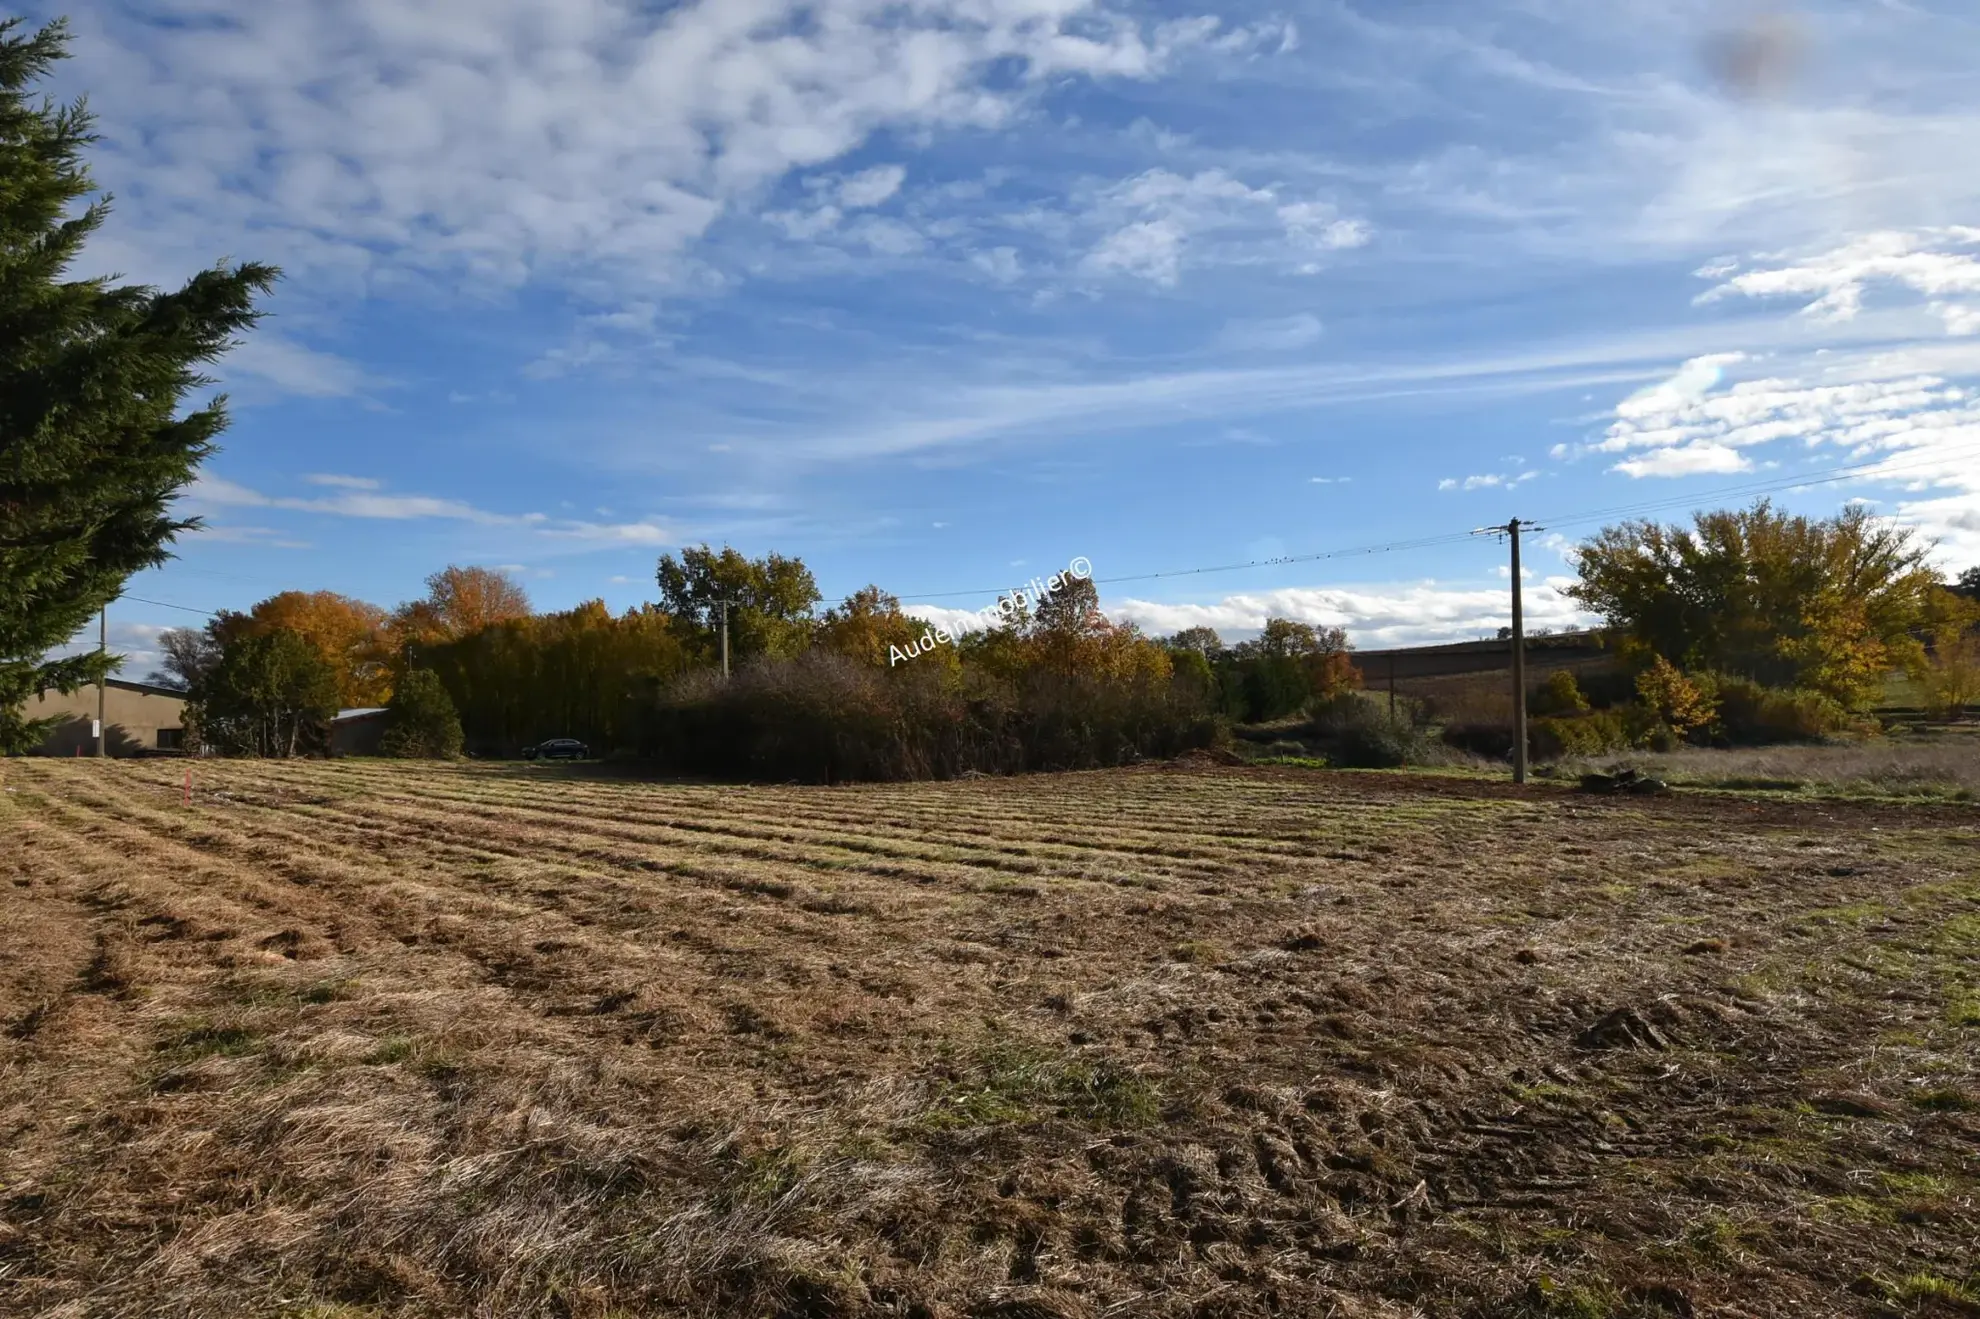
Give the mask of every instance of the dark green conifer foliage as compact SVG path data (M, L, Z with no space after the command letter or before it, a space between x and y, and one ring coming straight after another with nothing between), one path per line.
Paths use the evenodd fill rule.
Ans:
M223 397L179 416L181 398L212 383L196 369L219 358L258 317L253 304L279 277L274 267L249 263L203 271L175 293L115 283L112 278L64 279L108 211L107 196L77 207L94 189L82 153L93 140L85 104L58 105L32 95L34 87L66 53L67 29L59 20L26 37L14 19L0 21L0 753L26 751L43 733L24 719L22 703L44 687L69 690L102 677L106 662L93 653L53 662L43 660L118 594L130 574L166 560L173 536L198 522L173 518L169 502L192 478L226 424Z

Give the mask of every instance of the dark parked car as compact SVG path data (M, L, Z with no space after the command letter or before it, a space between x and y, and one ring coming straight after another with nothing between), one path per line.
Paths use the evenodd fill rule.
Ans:
M522 754L525 759L567 759L576 760L589 758L590 752L586 745L574 739L560 738L548 740L534 746L524 748Z

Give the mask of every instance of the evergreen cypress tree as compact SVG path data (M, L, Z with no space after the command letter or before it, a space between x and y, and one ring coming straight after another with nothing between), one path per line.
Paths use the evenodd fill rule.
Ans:
M196 369L219 358L258 316L253 303L279 276L273 267L251 263L205 270L176 292L63 276L107 214L108 198L98 198L72 216L71 207L94 189L81 153L94 140L86 105L30 100L30 90L66 53L67 29L60 20L22 37L18 18L0 21L0 753L19 753L38 743L43 730L23 717L22 702L47 686L69 691L103 677L110 664L93 654L45 663L47 651L67 641L120 591L129 574L165 561L172 538L198 521L171 517L168 503L192 478L226 424L224 397L177 416L183 395L213 383Z

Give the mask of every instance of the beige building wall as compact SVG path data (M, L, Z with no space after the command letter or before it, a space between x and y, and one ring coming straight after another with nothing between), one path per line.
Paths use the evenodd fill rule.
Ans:
M115 757L178 749L182 734L185 697L168 689L111 679L103 695L106 714L106 751ZM25 715L30 720L55 717L60 720L37 754L69 756L95 754L92 727L98 708L98 689L94 684L81 687L69 696L51 690L26 702Z

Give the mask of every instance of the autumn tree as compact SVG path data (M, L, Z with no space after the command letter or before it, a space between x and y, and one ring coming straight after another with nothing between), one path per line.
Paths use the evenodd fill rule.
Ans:
M894 646L906 650L924 631L926 624L901 612L899 599L875 585L870 585L846 597L842 603L826 612L818 627L816 640L819 647L861 662L886 666Z
M525 589L510 576L497 568L450 566L425 578L427 596L401 605L390 618L386 633L398 646L456 641L492 626L529 617L532 608Z
M1763 500L1751 509L1698 514L1691 528L1635 522L1605 529L1579 549L1579 582L1566 593L1625 634L1632 648L1687 670L1728 672L1774 687L1808 687L1850 708L1862 708L1876 695L1889 669L1918 662L1919 645L1912 635L1936 580L1924 566L1925 552L1908 529L1874 518L1857 505L1825 521L1784 514Z
M1214 656L1226 649L1218 632L1212 628L1199 626L1180 630L1168 639L1167 644L1171 650L1196 652L1206 657Z
M27 698L48 687L68 691L103 678L122 658L90 652L56 660L44 658L119 594L129 575L167 560L175 536L198 523L171 515L170 507L227 424L223 397L181 414L186 395L213 383L198 368L218 359L258 317L254 304L278 278L275 268L254 263L207 269L174 293L112 282L109 278L63 279L109 213L106 198L75 208L95 188L83 160L92 122L81 101L62 106L34 99L34 88L66 54L67 30L59 21L22 36L18 19L0 20L0 753L25 751L39 742L49 721L27 721L21 709Z
M1317 626L1283 618L1268 618L1257 638L1242 642L1216 657L1224 708L1235 716L1258 722L1275 719L1303 708L1312 697L1328 698L1359 686L1361 676L1349 657L1346 632L1342 628Z
M238 628L248 634L282 630L296 633L316 647L335 675L341 703L346 707L378 707L386 704L391 692L390 649L386 636L387 613L378 606L330 591L286 591L256 603Z
M791 658L804 651L812 641L814 625L813 610L821 598L811 571L798 559L775 554L752 560L729 546L717 553L705 544L661 557L656 574L663 609L671 616L689 647L707 663L719 656L723 601L727 602L731 660L760 656Z
M457 709L468 747L507 753L547 737L574 736L598 747L615 748L632 743L641 711L650 706L660 687L683 672L688 660L668 614L652 606L641 606L615 618L602 602L593 599L567 611L507 620L449 642L432 642L420 648L420 662L435 671Z
M1969 709L1980 705L1980 595L1969 596L1956 587L1933 592L1927 606L1924 627L1931 641L1929 655L1921 670L1929 708L1939 716L1958 720ZM1970 574L1980 580L1980 569Z

